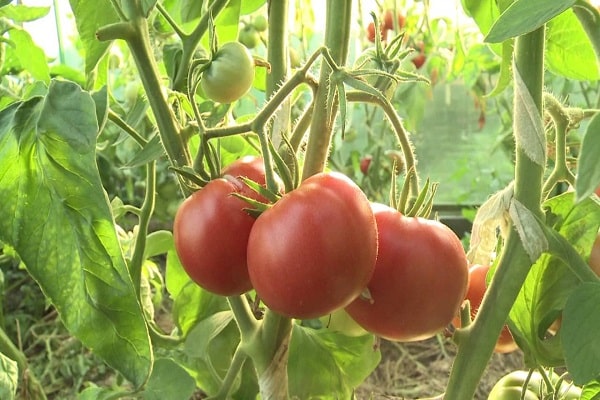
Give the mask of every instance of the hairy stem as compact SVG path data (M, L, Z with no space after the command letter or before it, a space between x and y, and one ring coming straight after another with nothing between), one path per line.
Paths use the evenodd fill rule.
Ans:
M336 102L332 102L333 107L327 110L330 77L332 70L327 62L322 62L320 72L319 84L314 101L315 106L307 145L305 161L303 169L302 180L324 170L329 150L337 108ZM333 61L341 67L345 64L349 44L352 2L348 0L327 0L325 36L325 45L329 50Z
M507 236L495 274L481 304L478 314L470 326L457 332L457 339L459 343L459 350L452 369L445 400L461 400L473 398L474 393L491 355L500 332L515 301L532 264L514 227ZM543 76L544 26L517 39L516 46L515 70L519 73L537 108L538 116L541 121ZM515 165L515 198L532 212L541 218L541 195L543 167L529 158L524 149L517 145ZM519 134L516 130L521 129L519 125L515 124L515 136ZM516 101L515 107L521 106Z

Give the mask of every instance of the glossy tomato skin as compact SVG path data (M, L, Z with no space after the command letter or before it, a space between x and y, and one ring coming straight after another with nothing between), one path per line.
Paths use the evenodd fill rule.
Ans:
M469 268L469 280L467 292L465 296L465 300L469 300L471 315L472 320L477 313L487 288L486 285L486 279L490 266L488 265L474 265ZM507 326L504 326L497 341L494 351L498 353L508 353L514 351L518 348ZM461 325L460 316L457 315L453 321L454 326L460 329Z
M210 181L207 185L183 201L176 214L173 229L175 248L185 270L192 280L208 291L225 296L239 295L252 288L247 269L246 248L251 229L255 220L242 210L248 207L247 203L231 194L242 190L243 186L239 180L220 178Z
M373 204L378 231L379 243L378 258L373 276L367 287L371 298L359 297L345 309L356 322L368 331L386 339L398 341L414 341L429 338L445 328L456 314L463 300L467 288L468 278L467 259L459 239L447 226L435 221L406 217L394 209L380 204Z
M347 305L360 294L367 284L372 274L377 254L377 234L374 217L367 198L354 182L341 173L318 173L306 179L298 188L284 196L256 220L248 241L248 267L251 281L258 295L269 308L278 313L288 317L306 319L321 317Z
M238 42L227 42L221 46L215 55L209 67L203 72L201 82L201 87L205 95L212 100L221 103L230 103L238 99L248 92L252 86L254 78L254 61L251 54L245 46Z
M245 177L263 186L266 186L265 170L263 158L256 156L244 156L225 167L221 172L222 177L228 175L235 178ZM262 202L266 202L266 199L253 190L244 183L240 193L245 196Z

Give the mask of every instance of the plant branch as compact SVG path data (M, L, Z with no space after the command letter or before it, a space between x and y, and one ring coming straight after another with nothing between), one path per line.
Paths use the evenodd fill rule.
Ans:
M462 400L472 398L492 353L501 330L524 282L532 263L514 226L508 234L500 255L495 274L487 290L473 323L467 328L458 330L456 338L459 344L459 349L452 368L445 400ZM543 77L544 25L542 27L517 39L516 44L515 73L519 73L537 109L532 118L539 118L541 123ZM514 198L542 220L543 216L540 205L543 167L533 161L517 141L515 167L515 187ZM515 120L514 130L516 136L520 134L521 125ZM515 109L522 106L515 98Z
M336 101L328 101L330 78L333 68L326 62L321 63L319 86L314 101L315 106L311 124L302 176L303 180L310 176L320 172L324 169L329 151L335 118L338 106ZM339 66L345 65L349 42L352 3L348 1L327 0L325 35L325 46L329 51L334 62ZM333 104L329 110L327 104Z

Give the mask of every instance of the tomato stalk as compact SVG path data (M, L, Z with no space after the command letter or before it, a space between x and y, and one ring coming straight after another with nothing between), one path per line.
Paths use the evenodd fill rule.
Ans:
M316 92L314 103L315 104L307 146L302 178L303 180L324 170L330 146L334 122L338 107L336 102L331 102L332 107L327 109L331 70L327 62L322 62L320 72L319 86ZM340 66L345 65L349 44L352 2L348 0L338 1L328 0L326 4L325 45L329 50L333 61Z
M137 295L140 296L141 281L142 267L145 257L146 242L150 220L155 208L156 193L156 161L151 161L146 166L146 184L144 201L140 210L138 225L138 231L136 236L134 249L132 257L129 263L129 269Z
M404 157L405 169L408 171L413 170L415 173L410 174L409 184L411 193L416 197L419 193L419 189L418 174L416 173L416 163L412 145L405 130L400 117L389 100L384 97L376 97L364 92L355 91L347 92L347 101L353 101L373 103L379 105L386 115L392 126L395 132ZM406 205L402 204L400 209L407 209Z
M472 398L478 383L492 354L494 347L512 306L515 301L532 264L532 260L525 249L517 231L513 227L508 234L498 262L495 274L483 299L478 313L473 322L469 327L457 331L456 336L459 348L451 373L445 399L452 400ZM537 108L531 117L541 120L543 79L544 26L516 39L515 74L519 74L534 104ZM518 139L524 132L518 132L523 128L515 121L515 135L517 139L515 167L515 181L514 198L542 220L541 197L543 166L533 160ZM515 98L515 109L522 105Z
M127 22L122 22L100 28L96 34L99 40L106 40L121 39L126 41L132 54L150 105L156 120L161 140L171 164L176 167L182 167L191 164L191 158L180 134L180 128L174 114L163 93L157 65L151 51L147 21L144 17L139 3L131 0L123 2L124 6L128 4L128 12L124 14L131 19ZM185 185L181 185L184 192L189 195L189 190Z

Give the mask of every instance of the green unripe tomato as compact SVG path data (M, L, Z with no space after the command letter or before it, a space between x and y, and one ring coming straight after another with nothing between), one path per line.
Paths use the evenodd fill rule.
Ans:
M511 372L500 379L494 386L489 395L488 400L519 400L529 372L520 370ZM549 388L545 385L543 377L538 371L534 371L529 380L525 389L524 400L540 400L555 388ZM560 393L559 398L566 400L572 400L579 399L581 392L580 388L563 381L558 389ZM547 372L550 381L554 386L558 383L560 376L553 372L551 373Z
M253 20L253 25L256 30L256 31L261 32L265 31L268 27L268 23L267 18L263 15L257 15Z
M207 69L203 72L201 82L201 87L206 97L214 101L222 103L230 103L238 99L248 92L252 86L254 78L254 61L251 54L245 46L238 42L228 42L221 46L210 63Z
M252 49L258 45L260 41L260 35L254 27L250 26L245 26L239 33L238 38L239 42L249 49Z
M514 386L509 386L507 387L494 387L487 400L540 400L540 398L533 392L529 390L526 390L522 398L522 387Z

